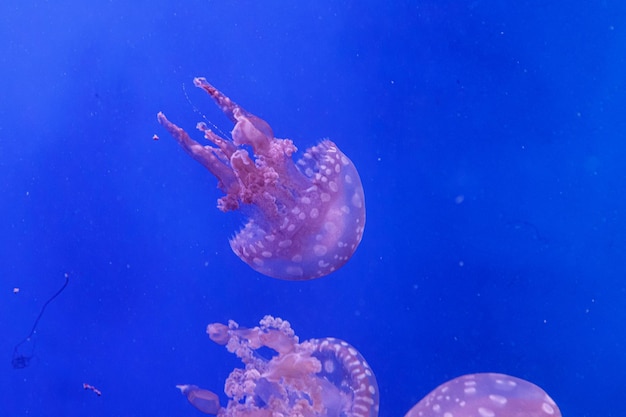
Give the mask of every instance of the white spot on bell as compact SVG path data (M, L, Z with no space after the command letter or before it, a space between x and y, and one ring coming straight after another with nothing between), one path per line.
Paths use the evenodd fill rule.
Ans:
M508 391L512 390L510 389L514 387L518 384L515 381L509 380L498 379L497 378L496 383L498 385L497 389L503 389Z
M326 254L327 252L327 248L325 245L317 244L318 245L314 245L313 250L316 256L322 256Z
M478 409L478 413L483 417L494 417L495 415L495 413L490 409L482 407L479 407Z
M491 394L490 396L489 394L489 399L495 403L501 406L504 406L507 402L507 398L503 396L499 395Z
M337 229L336 223L328 221L330 222L324 222L324 230L329 233L335 233Z
M554 409L551 405L547 403L543 403L542 405L542 409L546 414L553 415L555 411Z

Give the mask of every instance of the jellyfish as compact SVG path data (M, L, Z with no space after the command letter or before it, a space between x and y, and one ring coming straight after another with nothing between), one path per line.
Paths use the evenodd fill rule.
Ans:
M343 266L353 255L362 239L365 225L365 203L363 187L357 169L349 158L331 140L324 140L305 151L301 159L294 163L293 156L297 149L290 139L277 139L268 123L243 109L202 78L194 78L194 85L207 92L231 121L235 124L231 139L222 138L210 130L204 122L196 126L212 145L203 145L192 139L188 133L167 119L163 113L158 114L158 120L188 154L209 170L218 180L218 186L226 195L218 199L218 208L224 212L243 209L249 217L244 227L230 239L230 246L237 256L255 270L267 276L287 280L309 280L327 275Z
M224 390L229 398L228 404L220 405L218 396L213 392L191 384L176 385L195 408L204 413L224 417L307 416L311 417L326 416L377 417L379 401L378 386L373 371L360 353L347 342L334 338L312 339L300 343L288 321L266 315L257 327L245 329L232 320L227 325L218 323L208 325L207 332L213 342L224 346L241 360L246 367L234 369L226 380ZM268 348L276 354L270 358L264 358L257 351L262 348Z

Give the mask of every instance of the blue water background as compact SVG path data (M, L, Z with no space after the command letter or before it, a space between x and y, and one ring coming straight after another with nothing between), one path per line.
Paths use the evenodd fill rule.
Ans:
M623 2L469 1L119 1L4 1L0 6L0 358L0 416L199 416L174 386L192 382L222 394L223 381L238 361L204 334L206 323L233 319L251 327L266 313L288 319L302 339L331 336L349 341L367 358L379 379L382 417L400 416L438 384L467 372L504 372L533 381L550 393L567 416L623 416L626 364L626 200L624 196L626 149L626 7ZM227 240L241 225L243 216L218 212L216 180L178 147L155 120L158 110L190 131L204 115L226 133L232 126L204 93L191 85L194 76L203 76L243 106L269 122L277 136L291 138L302 150L329 136L356 164L365 187L368 217L364 239L349 264L329 277L304 283L284 282L258 275L232 253ZM27 335L43 304L62 285L67 272L70 285L46 308L33 339L21 348L35 355L27 369L11 368L12 347ZM82 389L83 382L100 388L102 397Z

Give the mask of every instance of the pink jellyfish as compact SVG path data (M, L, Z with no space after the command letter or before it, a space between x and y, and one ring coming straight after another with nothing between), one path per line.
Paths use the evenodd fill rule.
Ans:
M271 277L289 280L306 280L324 276L338 269L350 259L362 239L365 223L365 205L363 188L356 168L331 140L323 140L317 145L306 150L296 164L291 156L298 150L290 139L277 139L268 123L240 107L202 78L194 78L194 85L205 90L235 125L232 134L232 140L222 138L214 133L202 122L196 126L214 146L198 144L181 128L170 122L163 113L158 113L158 120L178 142L185 151L209 170L218 180L218 187L227 194L218 200L218 208L224 212L247 207L248 222L230 241L231 248L237 256L258 272ZM246 149L252 149L254 156L250 155Z
M525 380L508 375L493 373L478 373L458 377L439 386L419 402L404 417L561 417L560 411L556 404L548 394L539 387Z
M193 385L177 385L192 405L202 412L223 417L262 417L279 416L290 417L303 416L314 417L319 416L376 417L378 413L379 392L374 374L362 355L348 343L334 338L316 339L300 342L287 321L267 315L256 328L241 328L232 320L227 326L223 324L210 324L207 329L210 338L241 359L246 368L233 370L226 381L224 391L230 399L225 407L220 405L218 396L212 392ZM264 347L273 350L277 354L269 359L264 359L256 351Z

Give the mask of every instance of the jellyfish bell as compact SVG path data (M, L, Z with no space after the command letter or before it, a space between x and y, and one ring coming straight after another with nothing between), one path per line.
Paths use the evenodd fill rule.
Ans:
M407 417L534 417L561 417L560 410L554 401L543 389L528 381L508 375L495 373L476 373L462 376L449 381L436 388L419 402L404 416Z

